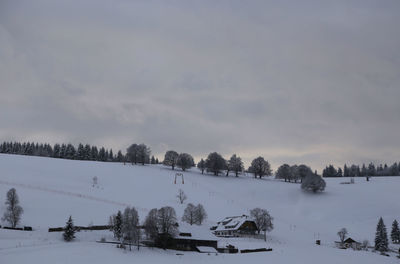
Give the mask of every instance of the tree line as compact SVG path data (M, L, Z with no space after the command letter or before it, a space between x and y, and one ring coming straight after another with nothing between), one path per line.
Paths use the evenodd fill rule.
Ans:
M381 176L400 176L400 163L396 162L390 166L386 164L382 165L383 164L376 165L370 162L367 167L364 163L362 166L352 164L348 166L347 164L344 165L342 170L341 166L336 168L332 165L328 165L322 172L323 177L358 177Z

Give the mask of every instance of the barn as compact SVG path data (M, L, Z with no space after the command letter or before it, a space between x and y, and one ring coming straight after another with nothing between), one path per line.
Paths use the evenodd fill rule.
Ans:
M245 215L235 216L226 217L222 220L218 222L216 226L211 227L210 229L214 235L221 237L236 237L251 236L255 236L257 232L257 225L249 216Z

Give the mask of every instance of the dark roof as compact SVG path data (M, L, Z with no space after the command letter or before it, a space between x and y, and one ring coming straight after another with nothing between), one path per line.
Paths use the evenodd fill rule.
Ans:
M356 241L349 237L350 238L348 238L343 242L346 243L355 243L353 242L358 243L360 243Z

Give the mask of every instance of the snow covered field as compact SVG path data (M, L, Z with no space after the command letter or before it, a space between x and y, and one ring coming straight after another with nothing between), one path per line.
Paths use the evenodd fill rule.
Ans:
M36 231L25 232L0 229L0 263L110 263L130 263L134 261L141 263L205 263L241 263L249 261L268 261L272 263L372 263L400 263L394 256L386 257L371 252L335 249L333 242L339 239L336 234L341 227L346 227L350 237L360 241L368 239L372 245L378 217L382 216L389 232L393 219L400 220L400 177L390 177L374 178L368 183L364 178L355 179L355 184L340 184L344 179L326 179L327 185L326 192L319 194L302 193L298 184L286 183L269 178L262 180L244 176L239 178L222 176L202 175L195 169L184 173L185 184L174 184L175 171L160 165L136 166L86 161L76 161L0 154L0 215L4 212L5 193L12 187L16 188L21 205L24 209L21 225L32 226ZM102 237L111 238L112 234L106 231L79 232L75 242L67 243L62 241L61 233L47 233L48 227L64 226L67 219L71 214L76 225L107 224L109 216L129 205L137 208L142 221L150 209L167 205L174 207L180 219L188 202L203 204L208 214L208 219L202 228L202 232L209 232L208 228L226 216L248 214L250 209L257 207L268 209L274 220L275 229L268 235L267 243L254 239L226 239L219 241L220 247L229 242L242 248L272 247L272 252L244 254L226 254L210 255L184 251L182 256L176 255L177 251L168 251L144 248L139 251L125 252L107 244L99 244L94 242ZM180 187L187 194L188 198L184 205L179 204L176 195ZM92 179L96 175L98 179L98 187L92 187ZM315 239L321 239L322 246L315 245Z

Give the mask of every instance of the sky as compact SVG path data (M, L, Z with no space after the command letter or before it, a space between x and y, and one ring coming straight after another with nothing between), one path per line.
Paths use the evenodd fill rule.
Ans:
M124 151L131 143L146 143L161 160L166 150L191 153L197 160L216 150L228 159L234 152L241 156L247 167L253 158L263 156L275 169L283 163L296 164L305 163L318 170L328 164L383 162L392 163L400 159L400 0L274 1L183 1L84 0L80 1L42 0L0 0L0 141L29 141L55 143L86 143Z

